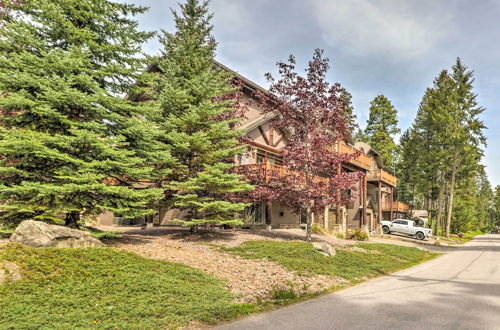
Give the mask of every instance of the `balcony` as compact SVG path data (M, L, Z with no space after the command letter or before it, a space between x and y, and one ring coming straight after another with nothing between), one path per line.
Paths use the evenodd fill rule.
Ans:
M397 187L397 178L393 175L386 171L382 169L383 170L378 169L380 170L372 170L368 176L368 181L381 181L393 187Z
M393 202L392 203L392 211L395 212L408 213L409 211L409 205L403 202L395 201ZM391 209L391 202L383 202L382 205L382 210L385 211L390 211Z
M361 152L359 156L350 160L349 163L350 163L356 166L369 170L372 166L372 162L371 158L366 155L362 152ZM354 154L360 151L342 141L338 144L337 151L338 153L349 154Z
M241 174L246 175L252 179L264 180L265 184L269 184L273 180L279 180L283 179L287 177L293 177L297 178L298 184L302 185L306 183L305 180L305 174L300 172L294 171L289 170L283 166L267 162L261 163L240 165L236 166L234 170L236 174ZM328 184L329 180L330 179L314 175L313 181L317 183L322 182L320 183Z

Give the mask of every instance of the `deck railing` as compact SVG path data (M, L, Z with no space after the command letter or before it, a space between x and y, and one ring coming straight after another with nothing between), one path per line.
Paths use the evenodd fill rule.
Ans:
M395 212L401 212L405 213L409 212L409 205L403 202L398 201L394 201L393 203L392 201L392 211ZM391 202L384 202L383 204L382 202L382 207L383 211L390 211L391 209Z
M267 162L261 163L240 165L236 166L234 172L240 174L247 174L249 173L252 177L261 179L267 184L274 180L280 180L289 177L293 178L298 184L306 184L305 178L305 174L301 172L289 170L283 166ZM321 182L327 184L328 182L328 178L321 177L316 175L314 175L312 179L315 182Z
M390 185L394 187L397 186L397 177L384 170L378 169L380 170L372 170L368 178L369 181L381 181Z
M365 169L370 169L372 165L372 159L366 155L362 152L357 156L357 157L350 160L349 163L351 163L357 166L361 167ZM338 145L337 151L340 153L349 154L354 154L360 151L355 148L354 147L347 144L343 141L341 141Z

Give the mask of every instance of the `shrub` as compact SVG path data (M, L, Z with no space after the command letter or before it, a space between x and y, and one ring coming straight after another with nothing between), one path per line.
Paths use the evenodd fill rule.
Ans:
M313 224L311 228L311 232L314 234L321 235L326 235L328 234L328 230L325 228L318 224Z
M349 239L362 241L368 239L368 234L364 231L360 229L355 229L353 230L348 232L347 236L348 238Z

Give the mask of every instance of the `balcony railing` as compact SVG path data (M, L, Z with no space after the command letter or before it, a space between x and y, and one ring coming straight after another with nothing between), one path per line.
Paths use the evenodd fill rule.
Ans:
M372 165L372 159L366 155L362 152L357 157L350 160L349 163L350 163L365 169L370 169ZM342 141L338 145L337 151L340 153L349 154L354 154L360 151Z
M299 185L306 184L305 178L305 174L300 172L294 171L289 170L283 166L267 162L261 163L240 165L236 166L234 172L240 174L250 174L251 177L256 178L262 180L267 184L274 180L279 180L284 179L288 177L293 177ZM314 175L312 179L315 182L321 182L327 184L328 182L328 178L321 177L316 175Z
M403 202L398 201L394 201L393 203L392 201L392 211L395 212L401 212L405 213L409 212L409 205ZM391 202L383 202L382 205L382 210L385 211L390 211L391 209Z
M395 176L384 170L373 170L368 177L368 181L381 181L388 184L393 187L397 186L397 179Z

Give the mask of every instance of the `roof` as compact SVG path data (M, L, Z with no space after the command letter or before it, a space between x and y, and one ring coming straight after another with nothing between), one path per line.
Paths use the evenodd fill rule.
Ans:
M376 160L377 164L380 168L384 168L382 159L379 152L370 145L368 143L362 142L357 142L353 145L358 149L363 149L364 153L367 155L370 153L374 154L375 157L373 158Z
M427 218L428 216L428 211L426 210L413 210L412 212L413 216L423 218Z

